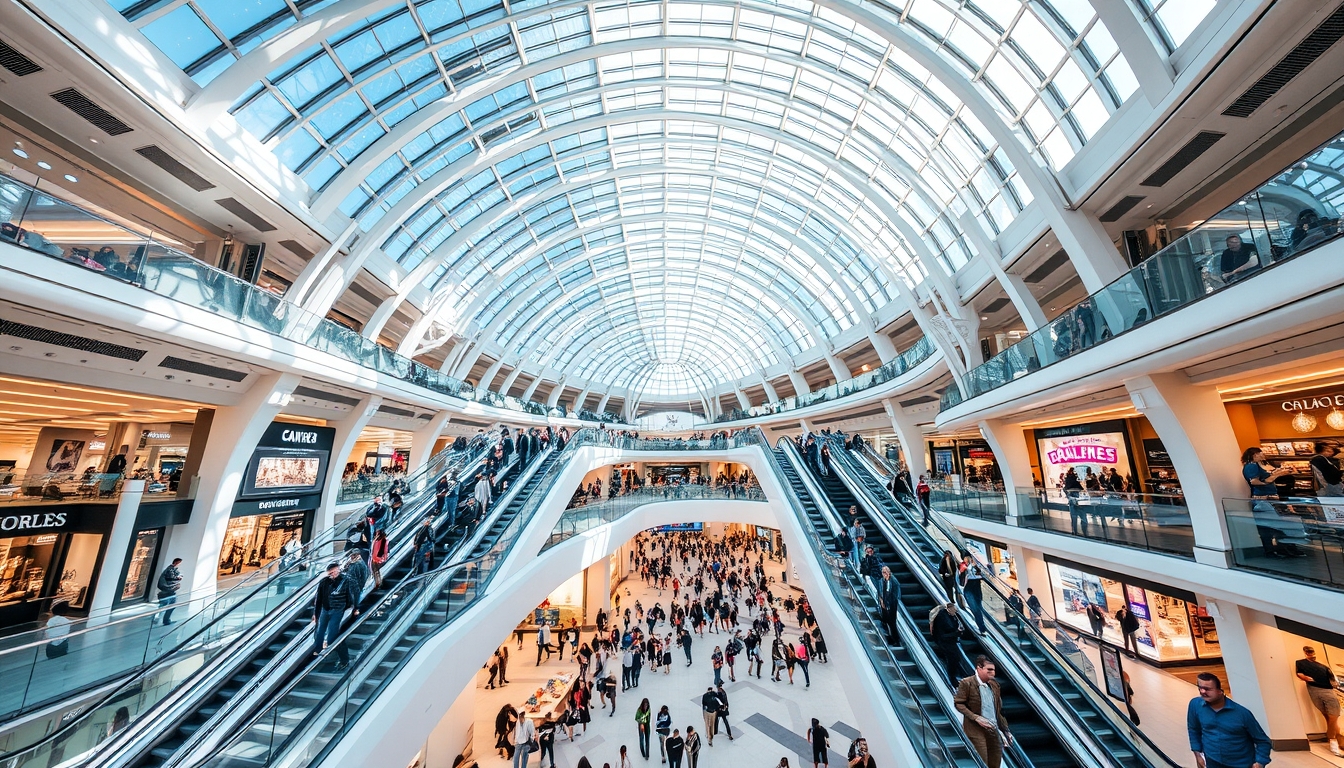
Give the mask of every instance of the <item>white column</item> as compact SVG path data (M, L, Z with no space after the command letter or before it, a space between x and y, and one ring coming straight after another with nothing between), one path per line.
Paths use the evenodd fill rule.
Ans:
M572 416L577 416L578 412L582 409L587 398L591 391L591 383L590 385L585 386L575 399L571 408Z
M611 396L611 392L605 392L602 396L594 412L599 415L604 413Z
M737 400L741 409L745 411L751 407L750 401L741 388L735 386L734 389Z
M237 405L217 409L201 464L203 470L197 496L189 523L175 527L169 543L172 551L164 553L168 558L183 557L183 582L180 594L195 598L214 590L220 550L231 512L247 465L262 434L287 402L302 378L296 374L271 373L258 379Z
M334 524L336 507L345 465L360 435L382 403L382 397L377 395L365 395L344 418L331 424L335 430L332 453L319 509L316 513L313 531L318 532L326 530Z
M917 482L920 476L927 473L926 454L923 434L914 417L905 413L897 401L891 399L883 400L883 405L890 420L903 454L912 481Z
M483 390L491 390L494 379L503 365L503 360L502 358L494 363L489 367L481 378L477 388ZM465 379L470 369L462 370L458 378Z
M501 395L506 395L522 371L520 360L518 366L513 368L506 377L501 385L496 391Z
M1224 405L1215 387L1193 385L1183 373L1173 372L1140 377L1125 382L1135 408L1146 416L1161 439L1179 477L1194 531L1196 561L1206 564L1228 568L1229 538L1221 507L1223 498L1244 498L1248 492L1241 472L1240 451Z
M536 390L542 382L542 377L538 374L525 390L520 399L526 402L531 400Z
M89 615L92 619L110 612L121 585L120 580L136 529L136 520L146 481L128 479L123 481L113 526L106 545L104 558L94 591Z
M880 361L884 364L897 357L899 353L891 339L886 335L874 330L869 332L867 336L870 343L879 356Z
M548 409L555 408L558 406L563 393L566 388L565 380L562 377L556 384L548 396L546 403Z
M767 398L767 402L775 402L781 399L776 390L763 373L761 376L761 382Z
M452 411L440 411L433 416L426 425L412 434L409 474L413 474L423 468L433 454L434 445L451 417Z
M842 382L851 379L852 375L847 366L832 352L828 351L825 355L825 359L832 373L836 378L837 382Z
M803 395L810 392L809 386L804 376L798 370L790 368L787 375L794 389L796 395Z
M1019 510L1017 492L1031 492L1034 486L1030 458L1023 430L1020 425L1008 423L998 420L984 420L978 425L983 436L989 444L1003 478L1007 495L1008 515L1014 516L1035 510Z
M598 610L610 611L609 603L611 588L610 567L607 557L602 559L585 569L585 625L595 625Z
M1019 545L1009 544L1009 553L1013 559L1017 575L1019 588L1025 600L1028 588L1033 589L1043 605L1050 605L1050 589L1048 569L1042 553Z
M1219 643L1228 678L1223 686L1231 690L1233 700L1251 710L1274 744L1275 749L1308 749L1306 735L1298 702L1298 681L1293 673L1295 657L1289 654L1273 616L1228 602L1204 599L1205 605L1217 628Z

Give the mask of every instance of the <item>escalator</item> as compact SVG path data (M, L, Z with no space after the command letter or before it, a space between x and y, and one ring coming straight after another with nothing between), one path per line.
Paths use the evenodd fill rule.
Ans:
M227 712L231 703L278 690L312 663L331 668L336 660L325 658L309 663L310 633L305 631L312 619L310 598L294 605L287 624L262 647L210 691L201 691L194 704L180 712L175 725L160 729L156 737L131 760L122 755L117 757L116 764L132 768L159 768L174 763L185 746L190 746L201 729L220 728L216 718L238 721L239 713ZM375 605L413 572L414 564L410 546L417 522L434 507L434 488L426 484L426 490L405 504L393 525L400 546L394 546L382 573L382 586L371 586L360 600L360 610ZM434 549L451 551L464 541L465 531L438 521L434 534ZM351 635L355 647L370 641L375 624L363 624ZM460 487L461 498L470 498L476 482L473 472L468 472L468 479ZM519 471L516 461L503 472L503 480L512 480ZM316 676L337 674L332 671L319 671Z
M1001 681L1006 673L1032 677L1037 687L1043 687L1059 711L1068 714L1077 725L1074 731L1088 734L1099 751L1127 765L1166 766L1175 764L1130 723L1105 694L1100 691L1019 613L1012 624L1006 627L987 600L985 616L987 633L963 642L963 648L973 656L981 652L995 660ZM832 489L849 503L858 503L844 483L854 483L863 501L858 508L877 509L890 530L901 536L922 562L914 563L930 577L935 576L944 548L920 522L921 514L906 503L892 498L882 478L875 474L870 456L862 459L836 444L831 455L840 472L821 480L830 495ZM1059 742L1036 714L1037 710L1018 695L1011 703L1005 685L1004 704L1014 734L1037 767L1076 764L1056 758L1052 747ZM883 531L870 514L860 512L870 541L874 542L874 533ZM986 597L999 588L990 576L983 581ZM908 564L901 559L900 566L908 575L902 580L917 581ZM1000 594L996 606L1006 606L1006 594ZM877 535L887 551L892 548L883 535ZM897 570L885 551L882 560Z
M491 524L477 537L469 553L464 556L468 559L474 559L485 555L495 544L503 532L514 520L525 503L542 482L543 478L547 477L551 468L559 459L561 451L548 451L545 455L531 462L537 465L536 470L524 480L522 487L514 493L501 513L493 515Z
M913 701L931 727L927 732L918 735L937 744L941 752L953 765L965 767L983 765L965 739L960 726L960 719L950 704L950 698L938 688L942 683L941 673L926 647L922 653L923 661L915 655L919 652L905 641L913 631L914 622L906 611L902 616L900 642L893 644L887 643L885 630L880 623L880 609L876 597L868 589L857 586L852 593L859 609L851 616L866 648L886 648L889 656L877 658L877 669L881 676L899 676L907 686ZM843 576L852 583L860 581L859 576L844 564L845 553L838 549L842 540L834 531L839 522L830 519L799 474L802 463L792 446L773 449L778 471L787 482L797 502L825 550L833 550Z

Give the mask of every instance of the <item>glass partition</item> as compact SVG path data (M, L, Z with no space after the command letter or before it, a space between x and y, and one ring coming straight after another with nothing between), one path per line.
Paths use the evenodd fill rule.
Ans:
M1234 567L1262 572L1297 581L1344 589L1344 498L1275 500L1259 499L1223 499L1222 506L1233 554Z
M1250 193L1194 228L1107 286L1074 305L1058 317L967 373L963 383L966 398L978 396L1106 341L1337 238L1340 234L1340 207L1344 205L1344 184L1339 183L1344 165L1344 134L1340 134ZM942 394L942 410L961 403L963 393L951 386Z

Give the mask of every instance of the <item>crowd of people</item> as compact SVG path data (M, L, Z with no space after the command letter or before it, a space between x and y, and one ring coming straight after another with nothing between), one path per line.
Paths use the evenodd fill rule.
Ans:
M826 643L806 596L798 596L766 572L766 564L779 561L759 540L738 531L717 540L695 531L638 535L625 566L653 595L652 605L644 605L649 594L632 600L628 588L624 607L618 589L611 611L599 610L587 638L576 621L554 630L544 624L537 629L538 664L552 653L553 639L562 661L567 643L578 672L561 711L536 718L508 703L496 715L494 744L500 757L511 760L515 768L526 768L531 753L540 753L540 768L555 768L555 739L581 740L593 718L592 701L610 718L617 717L617 700L637 693L650 675L703 674L706 686L698 701L700 719L677 728L676 720L686 715L676 703L652 703L658 696L641 696L630 717L635 720L634 747L605 740L615 752L603 768L629 766L635 748L643 759L650 760L656 739L660 762L676 768L696 768L699 756L719 738L736 739L730 720L729 688L740 679L769 677L773 683L810 686L810 664L828 662ZM507 684L508 642L489 660L487 688ZM806 735L825 764L829 735L816 719ZM861 736L851 747L851 765L876 768ZM596 759L584 754L577 766L591 768ZM515 633L521 648L522 631Z

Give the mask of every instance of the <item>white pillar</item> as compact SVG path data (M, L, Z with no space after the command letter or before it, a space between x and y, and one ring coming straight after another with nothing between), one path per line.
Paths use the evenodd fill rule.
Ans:
M506 377L501 385L496 391L502 396L506 395L522 371L521 366L521 361L519 361L519 365L513 368Z
M1007 495L1008 515L1013 516L1036 510L1018 510L1018 493L1030 493L1034 487L1030 458L1022 426L997 420L984 420L978 425L983 436L990 445L1003 479Z
M413 474L423 468L433 454L433 449L436 442L452 415L451 411L440 411L435 414L424 427L412 433L409 474Z
M776 390L763 373L761 376L761 382L766 395L767 401L772 403L781 399Z
M611 392L605 392L602 396L595 410L596 414L600 415L604 413L611 396Z
M104 558L94 591L89 615L92 619L110 612L121 585L120 581L132 540L136 532L136 520L145 487L145 480L128 479L123 481L113 526L106 545Z
M548 409L555 408L559 405L559 402L566 387L565 381L562 377L556 384L548 396L546 403Z
M479 389L487 391L491 389L494 379L503 365L502 358L491 365L486 371L482 377L478 385ZM459 378L465 379L469 372L469 369L462 371L458 377Z
M1305 750L1308 746L1298 701L1298 680L1293 673L1295 657L1289 654L1273 616L1228 602L1204 599L1205 605L1216 624L1219 643L1228 679L1223 687L1231 689L1233 699L1251 711L1269 736L1276 750L1290 749Z
M807 394L811 391L804 376L797 370L791 368L788 372L788 376L797 396Z
M598 610L604 610L610 613L610 602L611 585L610 566L607 557L602 559L585 569L585 625L595 625Z
M887 398L883 404L902 450L907 469L911 476L911 480L917 482L920 476L928 472L923 434L914 417L904 413L898 402Z
M520 399L526 402L531 400L542 381L541 375L537 375L525 390Z
M744 411L751 407L750 401L743 391L740 387L735 387L735 394L740 407Z
M1227 568L1230 546L1226 523L1222 513L1222 498L1244 498L1247 494L1245 481L1241 473L1240 450L1223 402L1215 387L1193 385L1183 373L1173 372L1140 377L1125 382L1135 408L1146 416L1161 439L1179 477L1193 526L1196 561Z
M842 382L851 379L852 375L846 365L834 354L828 351L825 355L825 359L832 373L836 378L837 382Z
M880 361L884 364L897 357L899 353L894 344L888 336L877 331L870 331L867 335L868 340L879 356Z
M333 448L324 489L314 523L314 532L325 531L334 524L336 507L345 465L360 435L382 403L382 397L377 395L365 395L343 419L334 422Z
M237 405L217 409L201 463L203 470L197 496L189 523L176 527L168 543L173 551L164 553L169 557L183 557L183 580L181 594L195 598L214 591L220 551L232 508L242 481L244 471L261 436L286 403L301 380L297 374L272 373L258 379Z
M1051 605L1049 577L1047 565L1041 552L1011 543L1008 548L1016 569L1019 589L1025 600L1028 588L1033 589L1043 605Z
M587 386L585 386L575 399L571 409L571 415L576 417L578 413L583 407L586 400L591 390L591 383Z

